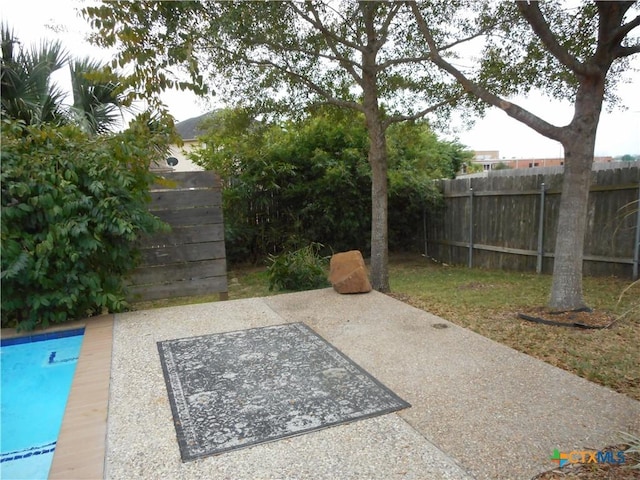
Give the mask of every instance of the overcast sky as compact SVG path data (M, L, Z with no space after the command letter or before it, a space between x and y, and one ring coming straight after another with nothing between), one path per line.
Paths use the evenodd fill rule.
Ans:
M4 0L0 7L0 15L13 29L22 42L28 45L45 38L59 39L74 56L87 56L106 60L112 58L110 54L91 45L85 40L89 27L83 19L77 17L76 10L83 2L79 0L20 0L14 1ZM469 148L475 150L499 150L501 158L546 158L562 156L562 149L559 143L549 140L509 117L499 109L492 107L484 118L477 121L473 129L457 132L458 139ZM640 96L638 86L639 72L634 72L634 80L618 89L626 110L618 108L612 113L602 112L596 144L596 155L607 155L640 154ZM553 124L560 125L568 123L572 115L572 107L568 104L537 95L526 99L513 100ZM163 97L171 112L178 121L205 113L211 107L191 94L182 92L170 92ZM59 74L59 83L63 85L68 82L66 71ZM64 26L64 31L51 30L51 25ZM633 58L633 64L640 70L640 58Z

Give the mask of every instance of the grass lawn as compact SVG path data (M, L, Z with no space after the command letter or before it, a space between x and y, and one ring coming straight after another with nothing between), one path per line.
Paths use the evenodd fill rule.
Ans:
M546 305L551 283L551 276L438 265L418 255L404 254L390 257L390 283L394 297L525 353L634 398L640 401L640 283L628 289L619 301L620 296L630 284L630 280L607 277L588 277L584 279L584 292L588 305L597 311L607 311L617 320L609 329L589 330L541 325L518 319L517 314L520 310ZM270 292L265 268L248 267L229 271L229 299L236 299L272 295L280 292ZM137 309L218 300L218 295L207 296L134 305Z
M608 277L585 277L583 282L586 301L592 309L611 313L617 321L608 329L590 330L543 325L520 320L516 313L527 308L546 305L551 285L551 276L500 271L441 266L418 256L406 256L392 258L390 270L391 288L395 296L412 305L425 310L501 343L636 399L640 401L640 283L628 289L618 302L620 296L630 284L631 280Z

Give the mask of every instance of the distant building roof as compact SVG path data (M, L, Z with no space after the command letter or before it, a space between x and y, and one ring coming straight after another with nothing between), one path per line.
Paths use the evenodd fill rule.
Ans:
M476 150L472 152L474 153L474 159L475 161L490 160L499 160L499 151L497 150Z
M199 135L203 134L205 132L199 128L203 120L209 117L215 113L215 110L196 117L193 117L177 123L175 125L176 130L183 140L194 140Z

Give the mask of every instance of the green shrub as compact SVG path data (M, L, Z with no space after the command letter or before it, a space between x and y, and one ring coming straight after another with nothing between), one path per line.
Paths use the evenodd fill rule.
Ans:
M143 124L118 135L90 138L74 126L57 127L44 125L27 127L20 123L2 121L2 159L1 174L2 190L1 237L2 327L15 327L24 330L92 315L104 311L121 311L126 307L123 278L136 264L136 242L141 234L156 231L164 225L147 211L149 175L148 162L158 145Z
M204 123L201 147L192 152L192 158L196 163L219 174L223 182L223 202L227 261L231 264L260 261L268 255L285 251L290 238L295 236L308 242L320 242L336 251L369 251L371 242L371 171L368 159L368 139L364 116L329 106L312 109L305 118L295 121L270 123L253 118L251 112L240 110L219 111ZM439 141L424 121L390 126L387 138L389 153L389 248L402 250L418 248L420 241L424 210L434 209L440 195L432 178L452 178L468 155L458 143Z
M267 269L270 290L278 289L282 290L301 291L325 287L330 285L327 278L327 271L328 257L322 257L319 253L323 246L317 243L313 243L294 251L286 252L276 256L270 255L268 259L269 265Z

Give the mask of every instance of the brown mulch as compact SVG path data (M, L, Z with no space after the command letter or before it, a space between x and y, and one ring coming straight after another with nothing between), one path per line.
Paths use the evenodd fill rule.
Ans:
M536 307L519 311L519 317L524 320L531 321L531 319L540 319L544 321L557 322L562 326L580 328L608 328L615 323L615 317L606 311L576 311L556 312L544 307ZM523 318L523 316L529 317L531 318Z
M567 464L563 467L550 470L536 476L531 480L640 480L640 469L635 469L629 468L637 463L637 458L626 455L626 460L624 464L592 463L585 463ZM625 451L629 446L623 444L608 447L602 451L611 451L615 454L619 451Z

